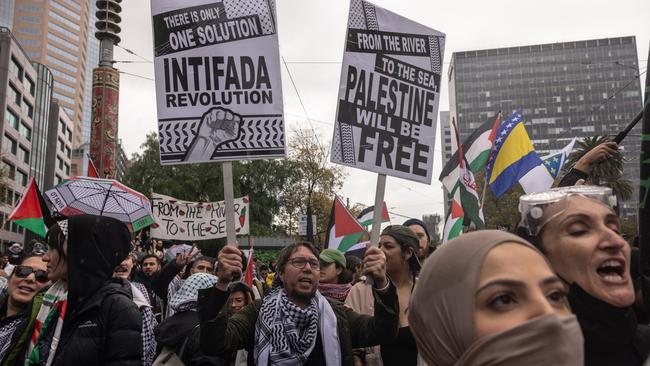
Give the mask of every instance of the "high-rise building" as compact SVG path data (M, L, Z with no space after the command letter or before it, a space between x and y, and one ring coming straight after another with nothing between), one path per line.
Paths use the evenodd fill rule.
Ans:
M0 2L0 27L6 27L11 29L13 24L14 0L4 0Z
M0 125L1 147L1 165L3 172L4 194L0 195L0 218L3 224L0 230L0 246L4 249L10 242L23 242L24 229L6 220L19 199L29 181L33 134L36 97L36 83L38 75L24 51L8 29L0 27L0 110L3 114L3 119Z
M45 171L49 116L50 112L50 104L52 99L53 85L53 76L49 69L43 64L31 62L37 73L35 106L34 119L34 125L32 137L32 153L30 165L30 175L34 177L37 184L42 190L46 181Z
M73 0L14 0L13 21L13 33L32 60L48 66L54 76L54 96L73 121L73 146L78 147L84 139L83 122L83 110L87 98L85 89L90 77L87 70L89 40L92 36L90 24L91 1Z
M87 77L84 88L85 96L84 95L83 115L82 119L83 123L81 143L89 143L90 141L92 108L92 81L93 70L98 64L100 52L100 42L94 35L96 20L97 22L96 11L97 9L96 2L91 0L90 5L91 8L90 13L91 21L88 22L88 31L89 37L86 55L87 59L86 72Z
M612 38L460 52L453 52L449 75L450 110L452 119L456 119L463 140L477 127L500 110L506 115L518 110L522 112L527 130L533 140L535 148L540 155L563 148L572 138L600 135L615 135L627 125L642 108L642 101L639 77L639 69L635 37ZM639 182L640 125L634 129L622 143L625 158L624 175L637 187ZM622 204L622 214L629 219L635 214L636 197Z
M443 167L450 158L455 150L454 148L455 144L452 144L452 140L450 116L450 111L440 111L440 127L441 149L441 153L442 165Z
M71 175L72 143L72 122L70 118L60 105L58 100L54 100L50 105L50 117L47 138L47 157L44 190L52 187L60 183Z

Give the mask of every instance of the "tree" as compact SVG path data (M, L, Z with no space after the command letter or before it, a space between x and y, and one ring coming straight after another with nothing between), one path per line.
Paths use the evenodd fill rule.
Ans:
M604 162L597 163L592 165L592 170L590 173L590 181L594 184L610 187L617 196L624 200L632 199L633 191L632 182L627 179L623 178L623 168L624 158L619 149L616 153ZM578 141L578 146L569 157L563 169L566 173L588 152L597 146L605 142L611 141L610 137L606 136L594 136L592 137L586 137Z
M125 183L136 190L148 195L154 192L171 196L183 200L205 202L223 200L223 178L220 164L211 163L176 165L160 165L158 135L154 132L149 134L141 147L142 151L133 155L130 165L125 174ZM280 212L281 203L284 199L284 187L291 184L296 175L293 165L286 160L259 160L257 161L233 162L234 192L235 196L248 195L250 200L251 220L251 235L272 235L274 219Z
M343 168L329 163L329 150L327 145L323 144L312 129L295 129L289 144L289 160L297 175L293 177L292 184L286 186L284 199L278 221L285 227L290 234L295 232L299 216L307 212L309 203L317 214L317 226L319 232L324 232L327 227L328 216L334 192L342 187L344 175Z
M516 184L499 198L495 197L489 186L484 185L486 172L483 170L477 174L475 179L477 183L477 190L479 197L483 197L483 190L486 189L485 196L482 209L485 219L486 228L495 229L499 226L508 226L513 231L519 223L520 218L520 214L518 210L519 197L524 194L523 190L519 184Z

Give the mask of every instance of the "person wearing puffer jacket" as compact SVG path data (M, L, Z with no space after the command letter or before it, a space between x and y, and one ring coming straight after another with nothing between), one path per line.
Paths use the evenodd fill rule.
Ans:
M142 365L142 345L141 328L142 320L139 309L133 301L130 285L121 278L112 278L114 268L126 258L130 250L130 234L125 224L113 218L90 215L77 215L53 225L48 231L47 238L49 249L42 259L47 263L48 276L54 283L44 295L27 352L25 365L43 365L47 366L70 365Z

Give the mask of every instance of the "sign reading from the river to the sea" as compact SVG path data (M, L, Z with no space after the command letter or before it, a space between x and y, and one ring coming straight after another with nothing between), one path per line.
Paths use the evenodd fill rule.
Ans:
M274 0L152 0L156 90L161 164L171 164L285 157L285 147L283 111L277 31Z
M408 179L429 184L431 180L445 35L366 1L351 0L338 100L338 107L332 145L331 158L333 162L379 173Z
M151 228L151 236L158 239L173 240L185 240L189 241L213 239L226 237L225 210L225 201L201 203L178 200L169 196L153 193L151 198L152 210L155 224ZM247 196L234 200L235 230L238 235L249 233L249 201Z

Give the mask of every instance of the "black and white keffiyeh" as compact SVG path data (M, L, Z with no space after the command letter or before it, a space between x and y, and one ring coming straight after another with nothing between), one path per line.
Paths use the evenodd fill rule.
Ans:
M324 297L317 292L306 309L302 309L289 300L284 289L278 289L267 296L260 310L255 331L255 364L264 365L270 364L275 365L301 365L305 364L315 345L317 336L320 330L326 358L327 365L340 365L341 358L336 323L336 318L330 305Z
M21 316L9 322L0 328L0 360L4 359L6 353L9 349L12 343L11 342L13 335L21 321L23 321L25 318Z
M217 277L211 274L205 273L196 273L187 278L182 284L179 290L174 293L169 302L169 308L173 309L176 312L191 310L196 310L198 298L198 290L208 288L214 286L217 280Z

